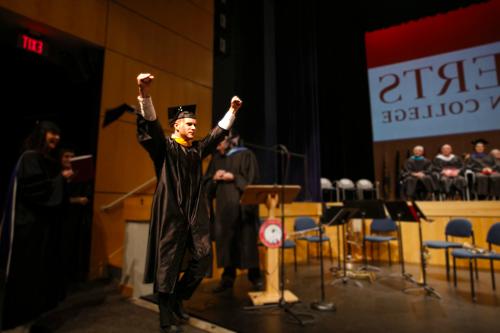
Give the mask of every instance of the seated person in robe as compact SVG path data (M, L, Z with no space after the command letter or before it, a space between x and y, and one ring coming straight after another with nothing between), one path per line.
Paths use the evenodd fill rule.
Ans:
M406 161L401 175L402 177L404 194L407 199L423 199L427 200L431 199L435 187L431 176L432 172L432 164L430 160L424 157L424 147L419 145L413 148L413 155ZM424 189L424 194L417 197L417 191L420 187Z
M461 158L453 154L451 145L445 144L440 147L440 153L434 158L432 163L433 173L440 192L441 193L445 194L446 198L452 198L456 191L459 193L462 199L464 199L466 182L463 173L464 164Z
M467 169L471 170L475 176L475 182L474 189L478 199L486 199L490 194L490 176L493 172L494 161L492 157L486 153L486 145L489 143L483 139L478 139L471 142L474 146L474 151L470 155L467 161L466 165Z
M490 195L498 200L500 200L500 149L495 149L491 150L490 155L491 156L494 163L492 167L492 172L490 176Z

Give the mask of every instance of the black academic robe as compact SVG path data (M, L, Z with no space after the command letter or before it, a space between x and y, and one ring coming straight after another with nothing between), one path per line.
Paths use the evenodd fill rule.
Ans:
M2 294L4 300L2 307L2 328L7 329L29 322L37 318L40 314L53 308L62 297L62 278L60 269L61 257L60 249L61 225L61 216L63 197L63 179L58 161L33 151L27 151L20 157L15 170L8 203L8 208L4 213L2 220Z
M490 177L491 184L490 185L490 193L491 195L496 197L497 201L498 200L500 199L500 159L497 159L493 157L492 160L493 160L493 164L492 168L495 173L493 173Z
M411 157L405 162L403 171L401 175L406 196L410 198L414 198L416 193L417 187L420 182L423 186L428 194L434 192L435 186L431 176L432 172L432 164L430 160L426 158L418 159ZM422 178L418 178L412 175L413 172L422 172L426 175Z
M467 162L467 168L471 170L475 173L475 188L477 195L482 196L486 196L490 195L490 175L483 174L482 171L485 168L494 168L494 161L491 155L485 154L480 154L472 153L469 158Z
M454 188L461 192L463 197L466 184L465 179L463 175L464 163L458 156L454 155L451 159L447 160L442 158L441 159L439 155L433 159L432 166L433 172L435 179L439 185L440 191L446 194L449 194L453 188ZM455 177L449 177L442 174L442 171L446 169L454 169L459 170L459 174Z
M500 159L493 158L494 164L492 169L498 173L500 173Z
M154 163L158 180L157 187L153 198L144 283L150 283L154 282L155 290L164 293L172 293L178 278L180 268L186 249L186 244L189 244L189 253L196 259L200 259L210 254L209 217L206 193L202 188L202 159L211 153L228 132L217 126L202 140L193 142L191 147L186 147L176 142L173 138L165 137L164 133L158 120L148 121L138 115L138 138L140 143L148 152Z
M64 212L62 230L64 236L62 242L62 249L66 282L68 287L74 284L85 281L88 275L89 268L91 233L92 211L92 195L93 191L91 182L87 181L85 182L70 182L66 183L65 190L67 194L67 199L64 206ZM85 205L69 202L73 197L87 197L90 201Z
M240 198L247 185L256 183L259 177L258 163L252 151L245 148L237 148L237 152L228 156L214 155L206 174L208 193L215 193L216 204L215 215L215 236L218 267L255 268L259 268L259 256L257 244L259 219L258 214L258 205L240 205ZM220 181L216 182L212 180L214 173L220 169L230 172L234 175L234 181L228 182Z

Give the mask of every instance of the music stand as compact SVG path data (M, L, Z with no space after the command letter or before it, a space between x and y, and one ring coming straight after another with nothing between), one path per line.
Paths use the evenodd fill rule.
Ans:
M321 289L321 297L320 301L315 302L311 303L311 308L320 311L336 311L336 307L334 303L328 302L325 301L324 274L323 253L322 244L323 246L322 238L324 227L329 226L337 225L337 226L345 224L358 210L350 208L337 207L333 206L325 210L324 214L320 220L319 232L320 248L320 267ZM344 276L346 277L345 271ZM340 256L340 251L338 255ZM340 242L340 239L337 241Z
M330 215L334 219L331 224L334 225L333 221L342 228L342 260L343 264L342 271L342 276L338 278L331 282L332 286L341 282L345 284L352 279L347 275L346 248L347 247L345 226L353 216L358 213L358 209L351 207L334 206L329 209ZM354 284L362 289L363 285L358 281L353 280ZM340 259L340 250L339 252L339 261Z
M367 218L372 219L386 218L386 214L384 205L383 201L379 200L359 200L355 201L344 201L344 206L349 207L356 208L358 211L353 218L361 218L362 222L362 236L363 240L362 244L363 258L363 265L357 270L367 270L380 271L380 268L374 266L368 265L366 245L365 239L366 235L366 228L365 221Z
M421 222L420 217L426 217L414 201L411 206L405 201L387 201L385 204L392 219L398 222L399 251L403 277L409 281L417 285L418 287L404 289L403 291L407 293L417 290L424 290L429 295L433 295L440 299L441 297L432 287L428 286L426 276L426 262L424 252ZM413 222L418 224L419 234L420 257L423 279L422 283L417 281L409 274L405 273L404 259L403 254L403 246L401 226L400 227L399 222Z
M282 213L281 234L281 245L279 249L278 248L267 248L265 265L266 271L265 286L265 290L261 292L249 292L248 294L254 306L244 307L245 310L253 310L274 307L279 307L283 309L303 326L307 321L300 318L299 315L308 316L308 315L295 313L287 307L287 303L294 303L299 301L298 297L288 290L285 290L284 261L285 225L284 204L293 202L301 188L299 185L248 185L240 199L241 204L245 204L254 205L264 203L268 210L268 219L275 219L276 207L281 204ZM281 252L281 269L279 264L278 253L280 248Z
M401 222L417 222L417 218L410 210L406 201L399 200L397 201L386 201L385 205L390 216L398 225L397 234L399 244L398 249L399 258L401 269L401 273L404 278L409 280L413 280L411 274L407 274L405 270L404 254L403 247L403 240L401 226Z

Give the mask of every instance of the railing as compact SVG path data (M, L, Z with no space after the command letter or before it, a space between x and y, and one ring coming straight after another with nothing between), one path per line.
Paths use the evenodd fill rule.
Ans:
M148 187L153 183L156 182L156 177L154 177L137 187L110 203L106 205L101 206L101 211L105 211L110 209L116 206L127 198Z

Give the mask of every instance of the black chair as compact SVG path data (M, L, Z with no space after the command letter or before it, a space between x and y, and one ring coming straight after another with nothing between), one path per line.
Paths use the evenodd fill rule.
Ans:
M457 219L452 219L447 223L445 231L445 241L439 240L431 240L423 242L424 247L431 249L445 249L446 275L448 282L450 278L449 273L449 249L458 248L463 248L463 243L455 242L450 241L450 237L471 238L472 240L472 244L475 244L475 240L471 222L469 220L461 218L455 218ZM477 275L477 269L476 271L476 277Z
M319 251L319 246L323 246L320 243L320 239L318 230L314 231L313 229L318 228L318 226L313 218L304 216L305 217L296 217L294 224L294 231L297 232L311 230L311 234L303 236L297 238L298 241L307 241L307 260L309 263L309 255L310 251L309 244L312 243L316 243L318 247L318 253ZM322 242L328 242L330 254L330 260L333 265L333 253L332 249L331 240L328 236L323 234L322 238Z
M492 252L492 245L500 246L500 221L491 226L487 234L488 252L478 250L474 248L470 249L456 249L452 251L453 263L454 284L455 288L457 286L456 269L456 259L469 259L469 266L471 290L471 295L474 302L477 300L475 293L473 273L473 260L481 259L490 260L490 268L492 284L492 289L496 290L494 263L495 260L500 260L500 253Z
M359 179L356 183L355 185L357 190L358 199L360 200L369 199L375 200L379 199L379 193L378 182L375 182L375 186L370 180L366 179ZM368 194L369 198L365 198Z
M322 194L323 203L324 202L329 201L333 201L333 195L336 190L333 185L331 181L327 178L322 178L320 179L320 183Z
M372 260L373 262L374 255L373 244L376 243L378 244L387 243L389 261L389 265L392 265L391 251L390 242L398 239L397 237L386 234L392 232L397 232L397 225L393 220L389 218L384 219L373 219L373 220L370 226L370 235L366 235L363 240L363 246L365 246L366 242L370 242L371 246ZM381 235L382 232L386 235ZM380 255L380 248L379 253Z
M338 201L351 200L357 199L357 192L356 187L353 181L347 178L343 178L335 182L335 186L337 198Z

